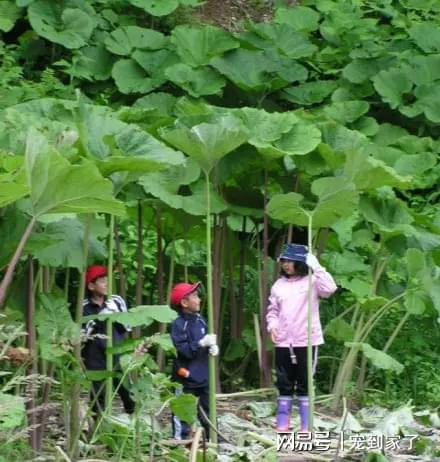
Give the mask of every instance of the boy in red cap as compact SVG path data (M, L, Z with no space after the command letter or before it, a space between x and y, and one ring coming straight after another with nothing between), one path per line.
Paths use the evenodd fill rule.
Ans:
M193 284L179 283L172 288L170 302L178 311L179 316L171 323L171 337L177 352L177 357L174 361L173 368L173 380L182 384L182 392L192 394L199 398L199 405L207 416L209 416L208 357L208 353L214 356L218 355L219 350L216 341L216 334L207 334L208 328L206 321L199 313L201 300L198 293L200 283ZM190 425L173 416L173 436L177 439L187 439L190 434ZM205 430L207 438L209 438L209 425L199 410L198 417Z
M86 288L87 296L83 303L83 316L122 312L127 312L127 307L123 298L117 295L113 295L107 296L107 267L99 265L93 265L88 268L86 272ZM106 369L106 325L106 321L92 320L85 325L85 329L88 337L93 336L86 341L82 351L82 356L87 370L92 370L97 371ZM91 400L95 401L92 409L97 414L101 412L105 409L105 380L92 381ZM134 413L134 403L127 390L121 383L118 388L118 392L123 404L125 411L129 414ZM127 333L130 329L116 321L113 325L113 343L114 345L125 338ZM119 355L113 355L113 364L114 368L119 368ZM119 380L114 377L114 387L118 386Z

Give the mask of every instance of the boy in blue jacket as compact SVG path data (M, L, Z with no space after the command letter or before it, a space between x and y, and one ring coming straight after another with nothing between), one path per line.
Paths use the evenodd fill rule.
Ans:
M207 334L208 330L207 322L199 313L201 300L198 293L200 284L179 283L172 288L170 302L178 311L178 316L171 325L171 337L177 352L173 365L173 380L182 384L182 392L192 394L199 398L199 405L207 416L209 416L208 357L208 353L214 356L218 355L219 350L216 341L216 334ZM175 439L187 439L190 435L190 425L173 416L173 434ZM198 418L205 430L207 438L209 438L209 425L199 410Z

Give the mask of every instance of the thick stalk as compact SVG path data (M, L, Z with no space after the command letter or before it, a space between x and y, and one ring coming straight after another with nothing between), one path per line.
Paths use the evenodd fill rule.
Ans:
M77 460L78 456L78 441L80 433L80 422L79 407L81 386L79 380L75 380L72 386L70 406L70 421L68 439L69 455L72 460ZM82 323L83 301L85 290L85 270L87 266L89 237L91 220L91 216L87 215L85 224L83 245L84 267L83 272L80 273L80 277L78 285L77 300L75 312L75 321L80 327ZM80 343L74 346L74 354L77 364L81 364L81 346Z
M411 314L407 311L394 330L392 334L389 338L386 344L383 349L383 352L386 353L394 341L396 337L406 322L410 315Z
M206 234L207 256L207 287L208 309L208 330L212 335L214 331L213 292L212 283L211 236L211 211L210 184L209 173L205 170L206 182L206 198L207 202L206 217ZM209 355L209 404L210 408L209 417L216 429L217 427L216 391L216 367L215 358L211 355ZM217 442L217 433L211 431L211 440L215 445Z
M223 217L218 217L217 225L214 228L214 244L213 267L213 294L214 316L214 329L217 333L217 335L221 334L219 328L221 305L222 274L223 251L224 245L224 233L225 229Z
M310 267L308 269L308 300L307 321L308 325L307 332L308 336L307 355L307 366L308 388L309 407L308 411L309 431L313 432L314 428L313 424L314 410L314 399L313 366L313 356L312 333L312 271ZM309 252L312 252L312 216L308 215L308 246Z
M238 303L239 311L238 309L237 323L238 321L237 330L237 335L240 339L244 321L244 307L245 303L244 299L245 291L245 268L246 246L247 241L246 232L246 218L244 215L242 226L242 233L240 241L240 254L239 261L240 269L239 282Z
M161 214L161 208L158 206L156 210L156 222L157 244L157 280L158 300L158 304L160 305L164 304L164 289L163 266L163 256L162 237Z
M110 412L112 408L113 380L111 376L113 369L113 355L110 350L113 346L113 330L112 321L109 317L106 322L106 334L107 338L106 343L106 371L110 374L106 379L105 407L107 412ZM114 215L110 215L108 253L108 282L107 289L108 296L111 296L113 291L113 261L114 239L114 224L115 222Z
M27 345L26 345L32 357L32 361L28 369L28 375L37 374L37 356L35 326L34 320L35 310L35 302L33 286L34 274L34 268L32 256L28 255L28 298L26 320L26 329L28 333L26 341ZM37 413L35 412L36 404L36 383L27 385L27 386L30 399L27 401L26 406L28 413L28 421L31 428L29 435L29 441L30 445L34 451L38 451L37 425Z
M12 281L14 272L19 260L21 256L25 245L30 236L36 221L36 217L33 217L27 226L22 236L15 252L9 264L2 280L0 284L0 308L2 308L6 299L7 291Z
M230 335L232 339L236 339L240 337L238 337L238 313L237 302L235 294L234 281L234 267L233 256L232 252L229 252L228 259L228 290L230 305ZM232 232L229 233L232 234Z
M119 275L119 293L121 297L125 300L127 300L126 282L123 265L122 253L120 237L119 232L119 227L117 223L115 223L114 228L115 249L116 251L116 265L118 269Z
M167 302L169 305L170 301L169 298L171 291L174 279L175 261L175 256L174 235L171 245L170 265L169 272L167 290L168 298ZM163 372L165 365L165 354L162 348L159 346L157 354L157 361L160 371ZM166 332L166 327L167 327L165 323L160 323L159 330L160 333L163 334Z
M261 293L262 295L262 300L260 316L261 320L261 328L260 330L262 346L262 356L261 361L262 367L261 382L260 386L265 387L269 386L271 379L271 372L269 366L268 355L266 350L267 336L266 321L268 292L268 274L269 258L268 254L269 234L269 227L267 210L268 196L268 172L266 167L264 174L264 204L263 227L263 260L262 283Z
M65 276L64 289L64 299L67 300L68 300L69 291L70 277L70 268L66 268Z
M143 268L144 263L143 244L144 237L143 232L143 207L142 202L139 201L138 205L137 222L137 248L136 257L137 269L136 288L135 301L137 306L142 305L144 279Z

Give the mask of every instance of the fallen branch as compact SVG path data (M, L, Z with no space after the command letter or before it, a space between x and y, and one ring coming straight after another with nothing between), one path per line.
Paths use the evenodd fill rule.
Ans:
M60 446L55 446L55 448L63 458L66 462L72 462L70 458L69 457Z
M217 394L216 397L218 399L224 399L235 398L258 395L264 395L269 394L267 395L275 394L276 390L273 388L260 388L262 389L251 390L226 394Z
M196 431L194 435L192 444L191 448L189 461L192 462L196 462L198 449L201 438L202 438L203 428L199 427Z

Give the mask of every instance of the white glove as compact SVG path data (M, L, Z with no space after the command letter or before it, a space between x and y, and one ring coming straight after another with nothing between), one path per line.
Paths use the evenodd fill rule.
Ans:
M201 340L200 338L199 345L202 347L209 347L213 345L216 345L217 341L216 334L206 334Z
M117 306L114 300L112 299L110 299L106 301L105 306L99 313L100 314L107 314L118 313L119 311Z
M213 356L217 356L219 353L219 349L218 345L214 344L209 347L209 354L211 354Z
M84 332L87 337L91 336L93 334L95 325L96 325L96 322L92 320L91 320L89 321L88 321L85 327Z
M306 264L314 271L321 266L318 260L313 254L309 253L306 256Z

